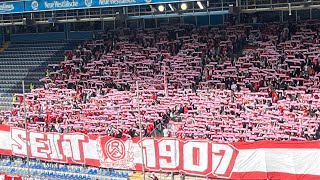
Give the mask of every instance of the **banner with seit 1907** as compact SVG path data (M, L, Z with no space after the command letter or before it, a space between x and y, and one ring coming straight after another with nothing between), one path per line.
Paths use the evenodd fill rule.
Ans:
M6 155L25 156L29 151L29 157L51 162L55 162L73 164L84 164L98 167L119 169L142 170L142 165L146 171L159 172L175 172L183 174L215 178L240 179L320 179L320 172L317 167L320 167L320 146L320 141L304 141L300 142L292 141L266 141L250 142L228 143L220 143L213 141L201 139L151 138L142 138L142 144L140 138L125 139L121 139L104 136L90 135L78 133L63 134L55 133L49 133L30 131L26 133L24 129L14 128L4 125L0 125L0 154ZM28 147L26 143L26 137L28 137Z

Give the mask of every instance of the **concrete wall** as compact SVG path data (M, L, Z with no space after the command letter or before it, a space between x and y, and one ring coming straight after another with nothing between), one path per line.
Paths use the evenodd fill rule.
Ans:
M71 40L80 40L89 39L93 38L93 32L91 31L84 31L74 32L72 31L68 33L68 39Z
M67 32L69 33L62 32L58 32L40 33L34 33L16 34L12 34L10 37L11 41L43 41L62 40L82 40L89 39L93 37L93 32L91 31L82 31L78 32Z
M59 40L65 40L65 33L63 32L52 32L48 33L33 33L17 34L13 34L10 36L10 40L13 41L42 41Z
M224 23L223 20L223 16L225 15L211 15L210 18L210 25L219 25Z
M3 35L1 33L0 35L0 47L2 45L3 39Z
M197 26L214 25L224 24L223 23L223 16L225 15L210 15L210 18L207 14L207 16L188 16L184 17L184 22L188 24L193 24Z

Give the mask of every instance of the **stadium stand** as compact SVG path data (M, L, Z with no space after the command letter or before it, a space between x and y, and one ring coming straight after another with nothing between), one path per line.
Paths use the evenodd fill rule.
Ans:
M220 1L206 0L175 1L159 0L98 0L20 0L0 1L0 180L37 180L71 179L80 180L129 180L148 179L159 180L260 179L319 179L320 101L320 20L320 1L290 0L286 1L224 0Z
M27 95L28 129L49 132L78 132L131 138L138 135L139 131L137 123L138 105L140 102L144 136L156 135L196 139L204 138L222 142L270 140L294 140L319 139L319 126L318 122L319 108L319 65L315 58L319 56L317 24L312 21L299 24L273 24L257 26L243 25L228 25L198 28L191 25L165 26L154 29L121 29L100 34L95 40L88 40L73 51L66 51L67 57L59 64L48 64L49 76L41 79L45 87L35 89ZM23 96L17 93L18 101L13 103L14 107L11 111L1 111L1 123L23 128ZM135 82L139 83L141 102L137 98ZM243 54L238 58L238 53L244 48Z

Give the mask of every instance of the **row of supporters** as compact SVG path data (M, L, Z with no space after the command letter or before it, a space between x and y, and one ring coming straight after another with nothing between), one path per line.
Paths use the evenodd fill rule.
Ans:
M110 7L128 5L138 5L149 3L165 3L170 1L168 0L94 0L96 1L90 0L32 0L30 1L22 1L4 2L0 3L0 14L7 13L18 13L34 11L56 10L67 9L92 8L105 7ZM183 1L181 0L176 0L179 1Z

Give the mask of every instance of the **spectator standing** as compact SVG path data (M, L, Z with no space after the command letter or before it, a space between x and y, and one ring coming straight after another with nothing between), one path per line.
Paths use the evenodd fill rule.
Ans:
M32 91L34 88L34 84L32 83L29 84L30 91Z

